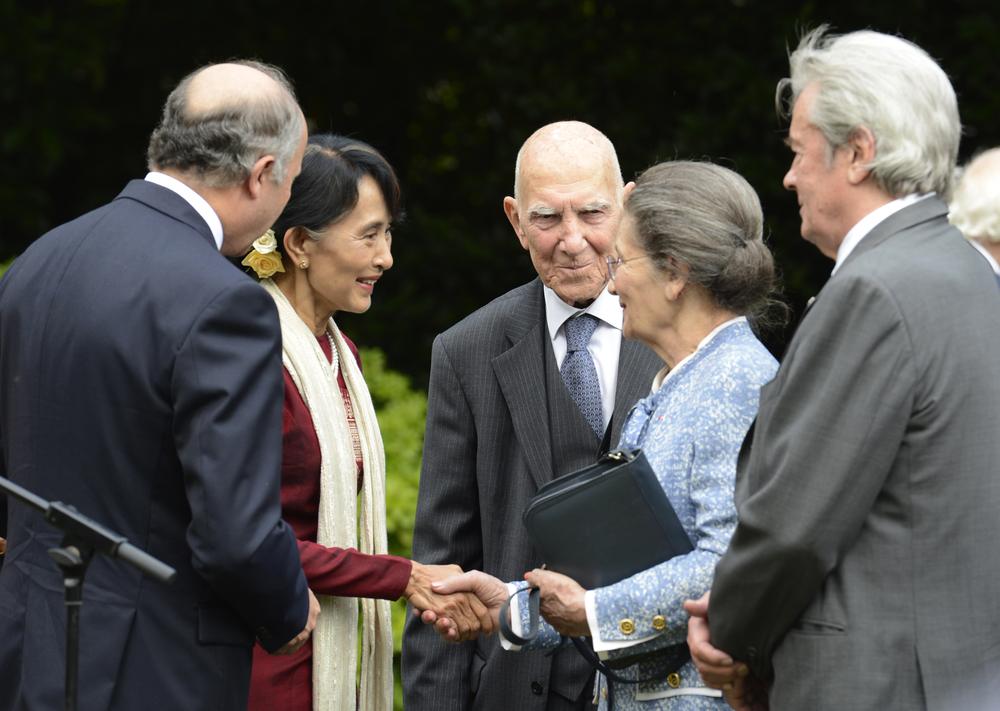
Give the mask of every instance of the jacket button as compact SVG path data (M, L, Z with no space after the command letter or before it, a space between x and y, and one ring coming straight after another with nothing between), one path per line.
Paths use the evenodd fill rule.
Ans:
M671 688L675 689L680 687L681 681L680 675L677 672L671 673L667 676L667 683Z
M621 620L619 624L619 628L622 634L629 635L633 634L635 630L635 626L634 622L630 619L626 618Z
M531 690L534 695L541 695L543 692L543 688L542 684L536 681L531 681Z
M658 614L653 617L651 623L653 629L657 631L663 631L666 627L666 620L664 616Z

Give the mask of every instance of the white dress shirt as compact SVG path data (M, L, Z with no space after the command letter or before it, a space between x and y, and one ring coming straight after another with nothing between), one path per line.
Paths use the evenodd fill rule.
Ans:
M835 273L864 237L870 233L878 224L897 212L919 201L935 195L934 192L922 194L913 194L895 199L869 213L851 228L845 236L839 247L835 264L830 276Z
M218 249L221 249L223 241L223 227L220 219L214 210L207 201L191 188L179 180L161 172L151 171L145 176L145 180L161 186L174 192L187 202L205 221L209 227Z
M609 293L606 288L601 293L587 308L581 309L567 304L548 286L543 287L547 327L557 365L561 367L567 351L567 342L563 326L567 320L582 312L598 318L598 324L588 344L588 350L594 362L601 391L603 418L603 425L607 427L613 414L617 381L617 374L621 344L623 315L618 297Z

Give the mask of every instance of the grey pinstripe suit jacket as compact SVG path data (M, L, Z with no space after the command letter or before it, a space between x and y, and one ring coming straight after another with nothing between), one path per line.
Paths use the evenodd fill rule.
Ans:
M500 297L437 337L434 344L420 492L413 548L414 559L427 563L457 563L465 569L479 568L504 580L515 580L541 562L527 539L520 517L527 502L543 482L568 471L565 460L553 465L552 424L569 421L552 410L553 404L547 396L546 367L556 367L545 328L542 283L537 279ZM458 645L447 645L430 629L411 619L403 638L403 677L405 704L408 711L484 709L545 709L550 689L574 699L591 677L571 647L551 657L531 653L517 654L501 651L496 637ZM661 361L643 345L622 340L611 442L616 442L627 411L648 389ZM595 450L580 452L580 462L594 461ZM573 404L566 396L559 401Z
M893 214L866 236L825 286L794 337L775 379L763 388L751 449L741 454L737 485L739 523L728 551L717 565L708 617L714 642L766 678L772 670L771 711L840 709L971 710L996 709L1000 703L1000 558L994 546L1000 538L1000 439L996 431L1000 402L1000 309L995 277L985 262L946 221L947 207L938 198L929 198Z

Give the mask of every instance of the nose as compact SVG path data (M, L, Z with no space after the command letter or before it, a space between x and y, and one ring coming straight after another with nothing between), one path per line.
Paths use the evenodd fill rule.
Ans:
M383 238L381 241L381 246L374 260L374 265L382 271L387 271L393 266L393 258L391 252L391 246L389 241Z
M574 214L564 219L565 231L560 242L561 247L568 255L573 256L579 255L587 249L589 245L584 236L584 225L577 216Z
M613 295L617 295L616 284L615 286L615 281L609 278L607 281L607 290Z
M794 191L796 188L796 176L794 170L794 165L788 169L788 170L784 176L782 183L785 189Z

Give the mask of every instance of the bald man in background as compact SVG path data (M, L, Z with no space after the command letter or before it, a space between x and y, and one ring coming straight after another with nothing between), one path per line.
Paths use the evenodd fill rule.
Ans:
M252 61L207 66L186 77L170 95L148 146L149 175L129 183L115 201L41 236L0 280L0 473L45 498L64 501L178 570L172 586L153 582L120 561L96 555L87 573L81 617L80 709L246 709L253 638L271 652L293 652L307 640L320 608L304 583L295 538L280 516L279 482L283 399L278 321L271 298L222 256L242 254L277 218L299 171L306 139L305 122L289 84L279 70ZM62 707L64 627L61 575L46 552L60 543L61 534L25 505L10 500L6 516L7 554L0 576L0 710Z

